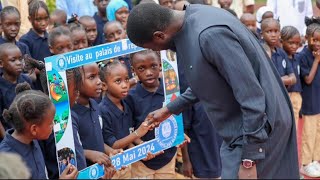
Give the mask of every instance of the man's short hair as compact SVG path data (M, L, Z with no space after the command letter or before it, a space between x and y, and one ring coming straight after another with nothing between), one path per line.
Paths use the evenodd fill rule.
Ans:
M145 4L140 4L133 8L133 9L130 13L127 24L127 34L129 38L133 43L138 44L143 44L151 41L153 36L154 31L163 31L168 27L171 22L173 15L173 11L168 8L166 8L154 3L143 3Z

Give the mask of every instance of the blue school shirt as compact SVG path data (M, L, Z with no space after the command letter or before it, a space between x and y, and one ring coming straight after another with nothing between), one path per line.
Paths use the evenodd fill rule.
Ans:
M44 37L39 36L34 30L30 29L28 33L22 36L19 41L27 45L29 49L31 57L32 57L37 60L44 62L44 58L49 57L51 54L48 43L48 34L49 33L45 32Z
M31 55L30 54L30 52L28 47L25 43L18 41L16 41L15 44L20 50L22 54L22 55L27 54ZM0 37L0 45L9 42L6 40L2 37Z
M284 50L281 48L277 48L276 47L275 52L272 53L271 59L276 68L278 72L281 77L289 74L294 73L292 68L291 63L289 63L288 57Z
M80 171L87 167L87 165L84 153L84 149L83 149L79 134L78 130L78 126L77 122L79 122L79 118L77 114L73 111L71 111L72 124L73 130L74 141L76 154L77 168ZM69 161L73 160L74 162L74 159L72 159Z
M304 80L302 82L302 90L303 88L302 95L302 100L303 98L302 105L302 109L301 107L302 114L307 115L315 115L320 113L320 68L318 67L317 71L313 80L311 84L310 85L306 84ZM301 78L303 78L309 74L311 70L314 59L314 57L311 51L305 46L303 50L300 52L298 56L301 62Z
M73 111L77 114L78 118L76 123L80 139L81 142L84 150L89 149L87 150L92 150L102 152L104 153L104 143L102 133L102 119L100 115L99 107L95 100L90 98L89 102L90 106L89 108L79 104L75 104L72 108L72 112ZM93 163L87 160L87 165L89 166L93 164Z
M287 88L288 92L302 92L302 88L300 76L300 71L301 73L300 67L301 67L299 58L296 57L297 55L298 54L294 55L292 59L289 59L289 63L290 63L293 69L296 79L296 84L292 85Z
M3 73L1 71L0 76L0 98L1 96L0 103L1 104L0 107L1 107L0 112L0 116L1 122L6 130L11 128L12 126L7 123L3 121L2 113L4 109L8 109L12 103L16 95L15 90L17 84L25 82L29 83L31 87L33 87L31 79L27 76L23 74L20 75L17 79L17 83L14 84L8 81L2 77Z
M39 146L37 141L35 140L32 141L31 144L25 144L12 137L12 133L14 132L14 129L11 129L6 132L6 135L0 145L0 152L8 152L15 153L21 156L21 157L29 169L29 171L31 174L31 179L47 179L46 169L44 159L41 152L41 148Z
M149 113L155 110L159 109L163 107L164 97L164 92L163 83L160 79L160 85L156 92L150 92L146 90L142 87L141 82L138 83L135 88L130 90L129 95L126 99L126 101L132 110L134 119L133 120L133 124L136 129L142 124ZM155 158L148 161L140 161L150 169L157 170L168 164L172 159L176 152L176 147L172 147L164 151L166 153L156 156ZM148 132L146 135L141 138L143 141L147 141L151 140L155 138L155 131L153 130Z
M127 103L122 100L121 102L124 108L124 111L120 110L107 96L102 99L102 101L99 105L99 107L103 121L103 130L102 130L104 142L105 143L111 147L112 147L114 143L118 140L123 138L129 135L130 133L130 129L132 126L132 112Z
M42 152L45 162L47 168L48 174L49 179L58 179L59 177L59 172L56 153L56 148L54 134L52 130L52 132L47 140L39 140L38 142Z
M103 44L105 42L103 34L103 28L105 24L105 23L109 22L104 20L97 14L99 13L95 13L93 16L93 17L96 22L97 26L97 30L98 34L96 39L93 45L93 46Z

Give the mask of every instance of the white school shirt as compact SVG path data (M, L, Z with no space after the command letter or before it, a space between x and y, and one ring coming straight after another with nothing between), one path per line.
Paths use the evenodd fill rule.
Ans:
M313 13L312 4L311 0L268 0L267 2L267 6L271 8L274 13L275 17L275 18L279 18L281 27L282 29L282 27L290 25L295 27L299 30L300 34L301 35L305 35L306 29L305 23L304 22L305 16L310 17L312 17Z

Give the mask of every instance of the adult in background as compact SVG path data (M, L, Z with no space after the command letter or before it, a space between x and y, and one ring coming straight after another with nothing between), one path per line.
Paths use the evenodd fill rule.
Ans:
M249 13L253 14L255 9L255 0L233 0L233 2L231 4L230 9L234 10L238 17L239 18L241 17L243 13ZM212 6L219 7L221 6L218 4L218 0L212 0ZM228 0L222 0L225 1L230 1Z
M149 114L150 123L158 123L166 119L172 114L178 114L186 107L200 100L210 120L223 140L220 153L222 162L222 178L230 179L241 178L271 178L299 178L298 158L297 153L296 133L291 104L285 88L276 70L267 57L263 49L251 32L229 13L221 9L203 5L188 5L185 11L177 11L162 7L153 3L146 3L136 6L130 13L127 26L127 33L130 40L138 46L155 50L171 49L177 51L177 59L184 62L183 68L189 87L186 92L165 107Z
M281 27L288 26L292 26L296 27L299 31L300 35L304 36L306 31L306 26L304 22L305 18L306 17L307 17L311 18L313 14L312 1L310 0L288 0L284 1L278 0L267 0L267 6L271 8L271 9L274 14L274 18L279 19Z

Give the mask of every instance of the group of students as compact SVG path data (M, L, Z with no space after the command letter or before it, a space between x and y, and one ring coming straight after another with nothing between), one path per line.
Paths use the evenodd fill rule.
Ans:
M148 153L146 158L116 172L111 164L110 157L125 150L155 138L154 124L148 124L146 120L148 114L153 111L162 107L164 100L164 89L161 77L161 63L159 53L151 50L147 50L133 54L86 65L67 71L68 89L76 157L64 157L58 161L53 130L55 111L55 107L48 97L48 89L43 67L44 58L126 38L126 23L129 13L127 4L121 0L113 0L109 1L99 0L94 1L98 8L98 12L92 16L87 15L80 17L74 16L68 20L65 11L57 10L50 14L46 3L40 0L34 0L29 2L29 17L32 27L29 32L16 41L20 26L20 13L14 6L8 6L2 9L0 16L2 30L0 40L0 106L1 111L0 138L0 152L12 152L20 155L28 167L31 179L56 178L76 178L79 171L95 163L103 164L105 168L105 174L103 178L175 178L177 146L155 154ZM199 130L212 125L207 121L202 121L201 118L207 118L203 108L199 104L188 111L189 120L186 124L191 138L196 137L188 149L184 149L184 159L189 168L189 176L217 178L221 173L221 165L219 159L219 148L222 140L216 141L217 135L211 136L213 132L208 130L197 135ZM186 80L179 74L184 89L186 89ZM208 149L204 145L209 143L216 145ZM73 166L75 159L77 167ZM202 139L203 134L208 136ZM25 66L30 66L30 61L32 69Z
M298 130L299 120L302 114L303 122L301 149L301 165L300 173L312 177L320 177L320 150L317 144L320 143L320 87L320 69L318 68L320 55L320 19L317 17L310 18L306 17L305 22L307 27L305 37L302 37L297 28L290 26L280 27L279 21L273 18L273 13L269 7L261 7L259 10L259 29L256 25L257 20L252 14L244 14L240 19L243 24L254 33L263 46L278 72L281 77L283 83L286 87L293 107L296 129ZM303 45L306 40L307 45Z

